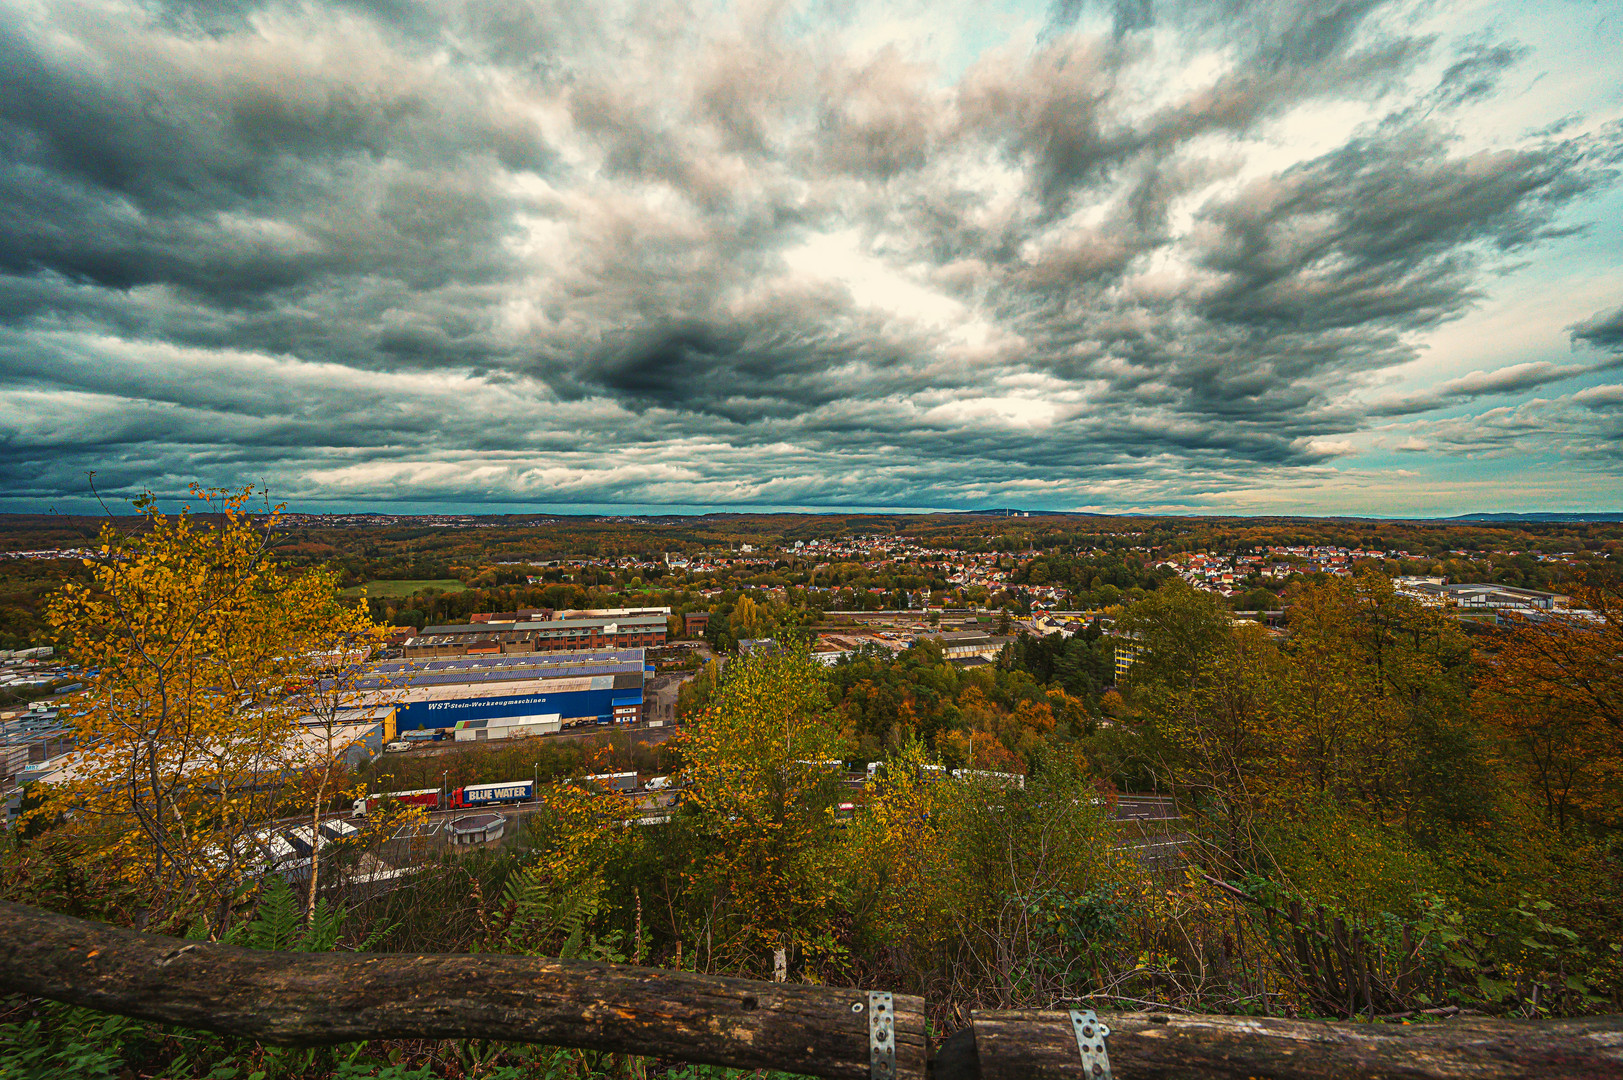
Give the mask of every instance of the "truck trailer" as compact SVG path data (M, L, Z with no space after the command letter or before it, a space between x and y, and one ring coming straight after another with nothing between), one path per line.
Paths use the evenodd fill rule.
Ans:
M595 774L584 776L584 780L601 784L623 793L628 793L636 790L638 786L638 774L634 772L620 772L616 773Z
M383 792L357 799L353 807L353 817L363 817L382 800L391 800L407 805L419 806L431 811L439 808L441 800L441 790L437 789L418 789L409 791Z
M448 810L529 801L534 798L534 784L532 780L467 786L455 789L450 793L447 805Z

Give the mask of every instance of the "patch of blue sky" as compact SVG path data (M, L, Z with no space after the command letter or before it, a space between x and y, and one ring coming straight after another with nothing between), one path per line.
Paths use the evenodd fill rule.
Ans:
M859 51L893 47L909 59L928 63L934 67L936 86L944 88L955 84L982 55L1022 37L1035 41L1054 16L1052 4L1027 0L998 0L951 2L852 3L841 0L812 0L784 12L778 27L788 40L813 41L835 35ZM1097 22L1101 29L1108 29L1109 19L1092 15L1086 25Z
M1420 351L1413 361L1386 372L1379 395L1383 397L1418 391L1473 371L1491 372L1520 364L1544 362L1560 365L1602 365L1586 373L1578 373L1530 392L1482 398L1470 404L1467 411L1479 411L1488 403L1516 403L1536 395L1568 393L1618 379L1603 350L1572 339L1570 327L1623 303L1623 266L1616 254L1623 249L1623 186L1614 185L1561 211L1551 225L1560 234L1542 244L1534 256L1509 255L1500 273L1483 281L1481 299L1464 316L1416 337ZM1443 410L1427 416L1453 415L1455 410Z

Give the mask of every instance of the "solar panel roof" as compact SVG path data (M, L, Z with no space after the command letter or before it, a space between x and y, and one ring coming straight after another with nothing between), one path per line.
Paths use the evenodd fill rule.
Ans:
M399 688L552 678L573 678L641 672L645 667L641 648L587 653L562 653L516 656L465 657L388 661L373 665L372 674L357 681L357 689Z

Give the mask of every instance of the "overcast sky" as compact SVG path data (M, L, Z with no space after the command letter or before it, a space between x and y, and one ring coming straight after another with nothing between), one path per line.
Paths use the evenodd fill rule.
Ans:
M264 481L297 509L969 507L1428 515L1480 510L1623 510L1623 6L1612 0L1407 3L1266 0L968 3L309 0L305 3L0 0L0 510L82 509L88 471L109 495Z

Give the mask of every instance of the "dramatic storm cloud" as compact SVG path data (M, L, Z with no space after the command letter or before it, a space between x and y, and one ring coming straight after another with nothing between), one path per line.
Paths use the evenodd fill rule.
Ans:
M1441 513L1480 509L1619 509L1623 474L1623 12L1602 2L1408 4L1366 0L1120 0L1119 4L554 2L0 0L0 504L11 510L78 506L90 471L109 494L262 481L298 507L978 506Z

